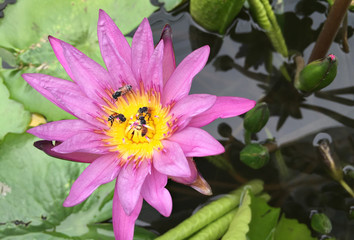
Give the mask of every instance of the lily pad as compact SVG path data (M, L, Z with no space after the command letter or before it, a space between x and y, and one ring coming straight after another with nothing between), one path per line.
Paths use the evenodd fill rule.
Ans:
M26 130L27 126L30 121L30 113L24 109L23 105L13 100L9 99L9 92L5 85L4 85L2 80L0 78L0 116L1 114L0 123L0 141L8 132L17 133L22 133Z
M256 240L261 239L268 240L272 239L272 236L276 227L280 213L280 208L276 208L270 207L264 199L257 197L252 196L251 206L252 212L252 219L249 225L250 230L247 234L247 239L252 240Z
M128 0L91 1L71 0L53 1L31 0L19 1L16 4L8 5L4 11L5 17L0 20L0 49L5 49L1 52L6 53L6 59L11 59L11 63L12 69L2 69L0 65L0 75L9 89L11 98L20 102L24 105L27 110L39 113L45 116L49 122L51 121L70 118L71 116L44 98L33 89L22 79L21 74L34 72L46 74L65 79L69 79L67 75L56 58L47 39L48 35L52 35L73 45L82 51L97 62L103 64L98 45L96 33L98 14L98 9L103 9L115 20L123 34L127 34L136 28L143 18L148 16L158 8L152 5L149 1L143 0L132 1ZM13 57L9 56L10 52Z
M157 1L160 3L164 3L163 7L168 11L171 11L172 10L183 3L187 1L185 0L161 0Z
M57 239L76 236L83 236L90 233L94 227L97 234L95 238L104 239L113 235L112 229L103 231L97 231L107 225L92 226L100 222L107 220L111 218L111 201L107 201L102 205L103 200L109 195L114 188L114 182L102 186L93 193L86 201L72 208L66 208L61 205L69 192L71 185L88 164L77 163L55 159L46 155L41 151L33 147L33 143L36 138L26 133L21 135L15 134L8 134L4 139L0 146L0 152L2 153L0 157L0 184L2 184L0 198L0 239Z
M313 238L311 235L311 231L307 228L308 227L304 224L299 223L296 219L287 219L283 214L278 224L274 234L274 240L281 240L285 239L290 240L298 240L299 238L303 240L314 240L318 238Z

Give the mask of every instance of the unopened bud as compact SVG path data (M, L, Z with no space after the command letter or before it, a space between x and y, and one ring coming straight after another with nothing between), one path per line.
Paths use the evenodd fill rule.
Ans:
M326 58L320 59L312 62L303 68L298 77L295 81L295 87L299 90L306 92L312 92L317 91L329 85L334 79L337 73L337 60L334 54L329 54Z
M245 164L250 167L254 169L258 169L262 167L269 162L269 153L267 148L260 144L252 143L252 144L245 145L247 146L240 152L240 160Z
M267 104L264 102L260 103L258 103L254 108L247 112L244 119L244 128L249 131L253 133L259 132L265 125L267 122L269 118L270 113Z

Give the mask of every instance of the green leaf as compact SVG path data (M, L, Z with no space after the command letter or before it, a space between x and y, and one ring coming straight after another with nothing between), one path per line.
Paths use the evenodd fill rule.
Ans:
M270 207L264 199L257 197L252 196L251 206L252 214L252 219L249 225L250 229L247 235L247 239L252 240L260 240L258 239L270 240L274 232L275 228L277 224L280 213L280 208L274 208Z
M168 11L171 11L172 10L183 3L187 1L185 0L161 0L157 1L160 3L164 3L163 7Z
M239 207L234 217L229 226L228 230L222 238L222 240L231 240L235 239L240 240L247 240L246 235L249 230L249 223L251 222L251 218L252 214L250 205L251 203L251 198L249 189L246 188L242 194L242 199Z
M73 45L93 59L101 64L103 64L100 54L96 33L97 27L98 11L100 8L104 10L117 22L120 29L124 34L131 32L141 22L144 17L147 17L158 8L152 5L149 1L141 0L132 1L128 0L87 1L77 0L48 1L36 0L27 0L25 1L18 1L16 4L8 5L4 11L5 17L0 20L0 48L6 49L6 54L10 53L14 56L4 59L3 53L0 56L3 60L10 59L12 63L16 63L16 69L0 69L0 74L8 88L10 92L11 98L20 102L30 111L39 113L45 116L49 122L51 121L70 118L70 115L56 107L56 106L41 96L22 79L21 74L37 72L61 78L68 79L67 75L56 58L47 39L48 35L52 35Z
M24 80L21 76L22 73L24 73L23 71L7 69L0 71L0 77L1 81L4 81L6 85L10 92L11 98L23 104L26 110L30 112L38 113L46 117L47 121L52 121L64 119L72 119L75 117L68 113L58 107L48 100L28 84Z
M111 201L106 201L106 205L101 205L106 196L109 195L114 188L114 182L109 183L102 186L98 189L84 202L74 207L68 208L63 207L62 204L68 194L72 184L87 165L85 164L59 160L48 156L41 151L33 147L33 142L37 139L29 134L8 134L0 146L0 150L1 154L0 159L0 182L2 191L0 195L0 239L55 239L84 236L93 231L96 227L97 236L93 239L105 239L106 236L114 236L112 230L106 231L98 231L102 226L92 226L98 223L107 220L111 218Z
M24 109L23 105L13 100L9 99L9 92L0 77L0 127L0 140L2 140L5 135L10 132L15 133L23 133L26 129L30 121L30 113L25 110Z
M290 240L299 240L297 239L306 240L315 240L316 238L311 237L311 233L310 231L305 224L300 224L297 220L293 219L288 219L283 215L280 220L275 231L274 236L274 240L285 240L283 239Z
M231 0L216 1L214 0L190 0L190 9L191 15L195 21L207 30L217 32L221 34L224 34L226 30L237 15L240 11L244 4L245 0L237 0L239 1Z
M16 65L16 59L14 55L10 52L7 50L3 48L0 48L0 66L2 66L2 61L6 62L10 67L15 67Z

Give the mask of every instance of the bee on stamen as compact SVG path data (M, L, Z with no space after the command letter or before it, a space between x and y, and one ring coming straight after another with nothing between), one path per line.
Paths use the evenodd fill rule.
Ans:
M142 107L138 109L138 118L140 118L142 116L145 118L147 115L150 120L151 115L151 110L147 107Z
M121 87L118 90L112 94L112 96L115 100L119 99L117 98L126 94L130 91L132 90L132 86L130 85L125 85Z
M112 126L115 119L118 118L120 123L122 123L126 121L126 119L124 115L122 114L114 113L108 117L108 121L112 122L111 123L111 127Z

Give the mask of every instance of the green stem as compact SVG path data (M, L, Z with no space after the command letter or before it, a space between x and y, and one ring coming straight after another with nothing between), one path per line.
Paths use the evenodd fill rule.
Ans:
M343 19L346 14L352 0L339 0L334 2L333 6L331 8L326 21L322 29L310 56L308 63L321 58L325 57L335 36L337 33L341 23Z
M260 180L253 180L243 187L237 189L229 194L205 206L193 215L175 227L164 234L155 239L158 240L179 240L186 239L196 232L227 213L238 206L240 202L241 195L245 188L250 188L255 195L259 193L263 190L263 182Z
M245 145L247 145L251 143L251 137L252 133L246 129L245 128L244 137Z
M346 191L354 198L354 193L353 191L343 179L342 178L339 182Z

